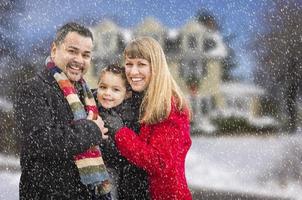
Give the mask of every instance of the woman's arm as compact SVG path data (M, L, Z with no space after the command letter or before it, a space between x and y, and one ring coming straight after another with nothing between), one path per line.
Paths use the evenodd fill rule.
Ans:
M123 156L124 156L131 162L140 167L144 169L150 174L158 173L163 170L168 170L172 168L175 161L178 157L180 155L187 152L191 144L191 141L189 135L189 122L186 115L178 115L170 119L156 125L153 125L153 128L147 127L142 127L140 135L136 135L131 129L125 127L119 130L116 134L115 139L117 147ZM144 140L142 135L150 131L150 136L149 141Z

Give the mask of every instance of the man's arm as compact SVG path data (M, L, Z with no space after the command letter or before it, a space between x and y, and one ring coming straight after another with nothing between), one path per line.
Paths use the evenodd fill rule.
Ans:
M15 105L16 122L18 125L18 130L20 131L21 145L23 153L29 154L36 157L56 158L60 157L64 158L68 158L85 151L91 147L100 143L101 139L101 134L100 127L93 121L88 119L84 119L73 122L64 122L64 120L59 120L53 109L60 109L49 105L48 99L43 96L43 89L41 85L34 87L34 84L31 85L25 84L18 90Z

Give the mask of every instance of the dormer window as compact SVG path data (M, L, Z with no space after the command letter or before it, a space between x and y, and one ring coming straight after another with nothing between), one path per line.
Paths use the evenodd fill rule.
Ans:
M204 52L206 52L210 50L215 48L217 45L215 41L213 40L215 39L210 38L206 38L205 40L204 38L203 44L203 48Z
M160 38L158 34L154 33L153 33L149 35L151 36L149 37L151 37L157 41L159 42L160 40Z

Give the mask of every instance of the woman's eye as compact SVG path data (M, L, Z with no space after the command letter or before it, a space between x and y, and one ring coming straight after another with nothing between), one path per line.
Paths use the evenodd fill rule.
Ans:
M138 64L141 66L146 66L147 64L148 63L144 63L142 62Z

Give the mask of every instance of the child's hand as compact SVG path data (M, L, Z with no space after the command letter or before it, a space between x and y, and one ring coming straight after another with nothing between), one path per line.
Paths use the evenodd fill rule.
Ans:
M94 119L93 118L94 115L92 111L89 111L87 118L89 120L91 120L96 123L96 124L100 129L102 137L102 139L108 139L108 128L105 128L104 126L104 122L100 116L98 114L97 117L98 118Z
M105 134L102 133L102 139L107 140L108 140L109 136L108 137L108 132ZM106 129L108 130L107 127Z
M103 113L102 114L104 120L105 126L106 127L108 128L108 135L113 138L114 138L115 133L121 128L124 126L123 120L122 119L118 114L118 113L112 110L108 110Z

